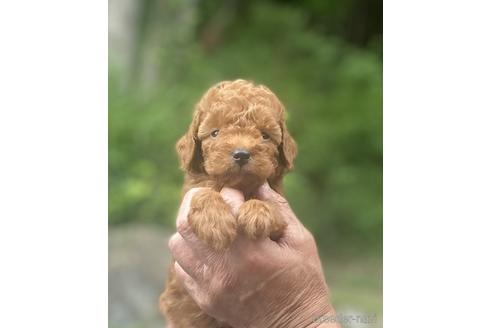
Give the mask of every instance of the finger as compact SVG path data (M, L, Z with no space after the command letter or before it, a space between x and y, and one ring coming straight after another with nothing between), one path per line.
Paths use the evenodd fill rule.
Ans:
M269 201L277 204L281 211L288 224L302 225L301 223L293 212L289 205L287 200L283 196L279 194L275 191L269 186L268 182L266 182L258 189L257 194L258 199L265 201Z
M257 197L262 200L269 200L275 202L279 204L284 205L288 204L287 200L281 195L271 188L268 182L266 182L260 186L257 192Z
M187 243L191 247L197 252L199 252L205 248L205 244L195 235L192 228L189 224L188 219L188 214L190 210L191 202L195 194L205 189L206 188L191 188L185 195L181 204L176 221L177 231L183 238Z
M190 295L191 297L195 299L198 295L198 285L196 281L181 267L179 263L175 262L174 265L175 272L176 276L181 283L185 288Z
M277 242L280 244L285 244L294 245L297 241L302 239L307 230L297 217L290 207L286 199L271 188L268 183L264 183L259 189L257 193L257 197L261 200L268 201L276 203L280 210L280 213L285 220L287 224L280 239Z
M245 201L244 196L241 191L234 189L226 187L224 187L220 192L221 195L224 200L231 208L234 215L237 215L239 208L244 202Z
M186 242L179 233L175 233L170 239L168 244L172 255L175 261L178 262L182 269L189 275L196 280L200 281L203 277L203 272L204 264L201 259Z
M179 209L177 218L176 222L176 226L178 227L186 222L187 222L187 218L190 208L192 199L194 195L202 190L207 189L205 188L192 188L185 194L182 201Z

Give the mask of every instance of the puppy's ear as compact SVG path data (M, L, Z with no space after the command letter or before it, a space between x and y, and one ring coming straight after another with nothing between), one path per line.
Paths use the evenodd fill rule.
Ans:
M286 169L290 170L294 167L293 163L297 153L297 147L296 143L289 133L286 125L283 121L281 125L282 127L282 142L279 148L280 152L280 156L283 162Z
M176 145L176 148L182 169L186 171L197 172L203 171L202 165L203 161L201 150L201 146L200 141L197 134L201 119L201 115L199 111L195 111L192 122L188 130L185 135L180 138Z

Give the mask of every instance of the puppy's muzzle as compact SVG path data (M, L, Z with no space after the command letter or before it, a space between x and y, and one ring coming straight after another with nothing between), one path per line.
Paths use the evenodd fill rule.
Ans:
M249 151L242 149L237 149L233 151L232 156L232 157L236 164L240 165L238 166L242 166L244 165L248 162L250 158L250 154Z

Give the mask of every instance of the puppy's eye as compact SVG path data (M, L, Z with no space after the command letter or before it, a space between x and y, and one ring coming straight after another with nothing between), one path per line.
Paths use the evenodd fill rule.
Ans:
M219 129L215 129L217 130L213 130L211 133L212 138L213 137L217 137L217 136L219 133Z
M262 137L265 141L266 140L270 139L270 136L268 134L264 133L262 133Z

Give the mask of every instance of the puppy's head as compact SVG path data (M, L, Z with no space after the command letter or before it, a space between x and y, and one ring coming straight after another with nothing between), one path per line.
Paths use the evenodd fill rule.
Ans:
M267 180L278 178L293 167L293 161L296 154L296 145L287 130L284 119L284 107L275 95L267 88L261 85L256 86L249 82L242 80L237 80L232 82L227 81L219 83L208 90L197 105L192 123L187 133L178 141L177 148L182 168L193 174L205 174L220 182L225 186L238 188L243 190L253 188L258 186Z

